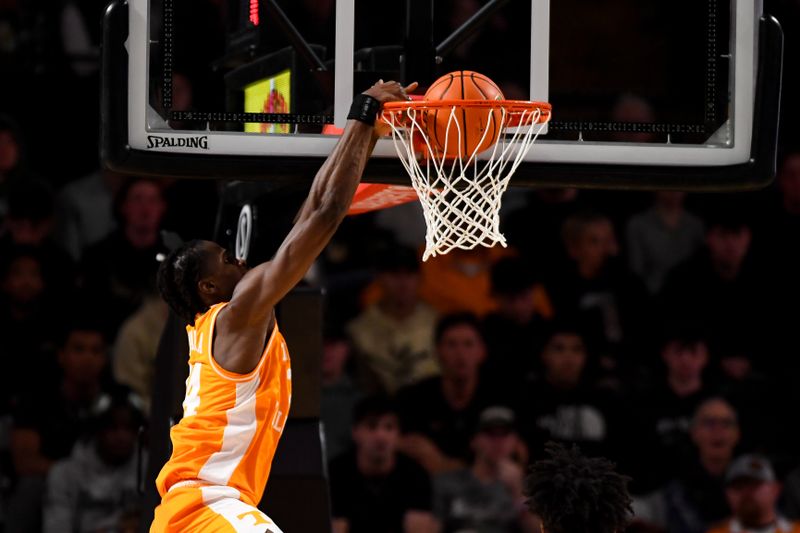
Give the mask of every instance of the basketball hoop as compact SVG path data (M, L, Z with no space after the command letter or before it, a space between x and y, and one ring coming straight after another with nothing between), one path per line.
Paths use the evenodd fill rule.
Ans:
M468 250L480 245L489 247L499 244L506 247L506 241L499 229L499 213L503 194L507 188L511 177L551 116L551 107L549 103L508 100L418 100L405 102L391 102L384 104L380 118L390 125L397 154L408 173L422 205L427 228L424 260L457 248ZM475 127L467 124L467 116Z

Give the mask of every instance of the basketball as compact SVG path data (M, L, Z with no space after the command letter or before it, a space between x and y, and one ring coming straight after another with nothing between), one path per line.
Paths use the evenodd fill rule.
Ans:
M448 159L459 157L468 158L474 153L480 153L492 147L497 141L501 130L500 126L502 115L501 109L482 108L461 109L452 117L450 108L429 111L426 117L426 126L431 145L445 154ZM425 95L425 100L503 100L504 96L498 86L486 76L473 71L455 71L442 76L430 86Z

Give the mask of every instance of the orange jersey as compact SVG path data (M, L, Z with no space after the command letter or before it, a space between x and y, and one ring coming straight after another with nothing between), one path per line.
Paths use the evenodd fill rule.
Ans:
M273 458L289 412L291 397L291 370L287 345L276 324L257 367L249 374L237 374L223 369L212 357L214 327L217 314L228 303L221 303L211 307L207 312L197 318L194 326L187 326L190 347L189 366L182 420L171 429L173 452L155 482L162 498L173 485L182 482L227 486L237 490L245 503L257 505L261 499L269 474Z

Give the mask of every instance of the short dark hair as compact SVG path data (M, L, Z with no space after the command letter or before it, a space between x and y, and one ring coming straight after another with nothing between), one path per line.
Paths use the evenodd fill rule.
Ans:
M100 335L104 343L108 344L111 338L109 322L102 315L102 311L98 308L99 304L93 301L87 301L87 303L80 306L72 311L67 319L63 321L58 333L58 344L59 348L64 348L74 332L87 332L96 333Z
M437 323L434 334L435 334L435 342L438 344L446 332L451 329L458 326L465 325L471 327L482 337L482 330L480 321L473 313L467 312L461 312L442 316Z
M353 410L352 422L353 426L358 425L368 419L389 415L393 415L398 416L398 409L394 400L387 396L383 395L372 395L361 399L355 406Z
M629 478L616 472L614 464L605 458L590 458L581 454L576 445L568 448L550 441L544 446L548 457L533 464L526 483L527 503L531 512L539 516L547 533L620 533L628 523L632 510L632 501L627 488Z
M157 284L159 292L168 305L178 316L189 324L194 326L194 320L197 314L205 312L209 307L202 301L197 290L197 284L200 278L204 255L200 247L201 241L193 240L183 244L173 251L164 259L159 267L157 275Z
M662 350L675 341L681 346L686 347L695 346L702 343L708 345L708 335L706 331L700 323L694 321L680 320L664 322L661 327L659 345Z
M549 322L543 329L543 339L545 344L558 335L574 335L580 337L585 344L587 341L585 329L579 317L562 317Z

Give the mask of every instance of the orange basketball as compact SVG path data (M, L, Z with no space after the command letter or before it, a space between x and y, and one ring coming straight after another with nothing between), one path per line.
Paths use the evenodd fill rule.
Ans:
M457 110L455 116L451 117L450 107L430 110L426 115L427 131L431 146L446 154L447 158L463 157L468 158L474 153L479 153L492 147L499 138L502 114L499 109L483 108L474 108ZM441 77L432 84L425 94L425 100L500 100L505 98L498 86L486 76L472 71L455 71Z

